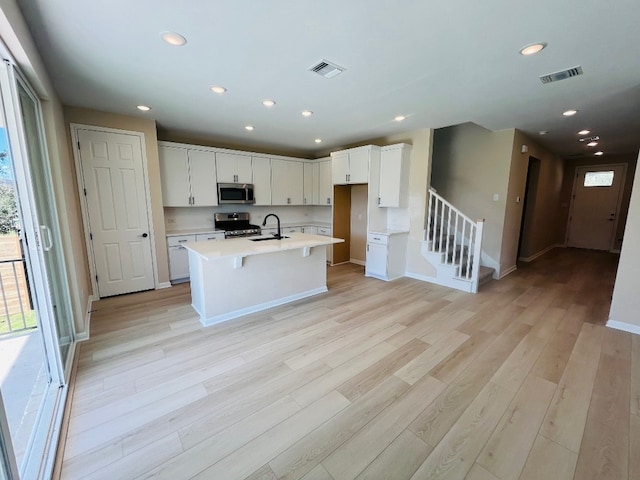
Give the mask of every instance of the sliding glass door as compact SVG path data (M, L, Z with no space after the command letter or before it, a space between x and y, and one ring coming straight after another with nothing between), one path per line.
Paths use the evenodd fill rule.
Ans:
M34 325L25 325L26 333L10 329L10 340L18 338L24 342L16 351L23 356L19 361L13 360L18 365L31 360L37 369L37 381L22 399L16 399L18 390L14 384L1 382L0 393L5 400L0 412L0 472L12 479L19 473L19 478L30 479L46 478L51 471L66 392L66 386L72 358L74 340L70 300L52 180L46 148L40 103L26 82L6 60L0 68L0 97L2 104L1 135L6 135L7 155L15 192L16 222L24 267L25 287L29 308L33 309ZM10 417L20 419L20 429L13 427ZM28 431L23 428L25 418L29 418ZM0 290L4 286L0 277Z

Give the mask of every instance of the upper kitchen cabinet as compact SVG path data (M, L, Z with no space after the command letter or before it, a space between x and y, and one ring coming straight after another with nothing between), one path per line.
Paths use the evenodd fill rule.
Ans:
M195 206L217 206L217 195L215 187L216 181L215 154L211 152L159 144L159 155L162 191L163 197L163 205L170 207Z
M304 193L303 191L304 177L304 171L303 162L278 159L271 159L271 191L272 205L302 205Z
M254 191L255 205L272 205L271 171L271 159L267 157L252 157Z
M253 183L252 166L252 160L251 156L228 153L216 153L217 175L218 182L223 183Z
M331 153L332 165L332 176L333 184L348 184L369 183L369 169L372 153L379 152L379 147L373 146L367 146Z
M332 163L330 158L319 160L317 164L318 170L318 198L317 205L332 205L333 194L332 171Z
M378 205L381 207L387 207L406 208L408 205L408 193L410 164L411 146L407 144L397 144L381 147L380 168L379 193Z
M303 165L303 174L304 178L303 185L303 191L304 195L303 200L303 205L314 205L318 203L318 166L316 163L306 162Z

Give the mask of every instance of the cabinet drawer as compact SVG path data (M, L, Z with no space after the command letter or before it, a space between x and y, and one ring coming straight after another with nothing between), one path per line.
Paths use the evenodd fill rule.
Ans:
M224 240L225 236L224 237L224 233L213 233L209 234L200 234L196 235L195 241L198 242L213 240Z
M195 242L196 240L196 236L194 235L183 235L179 236L172 236L167 238L167 242L168 246L178 246L184 243L191 242Z
M318 227L317 230L317 234L319 235L328 236L332 236L332 229L330 228L322 227Z
M379 234L375 233L368 233L368 235L367 239L369 243L371 243L387 245L389 239L388 235Z
M302 228L300 227L287 227L281 229L283 234L286 233L298 233L302 232Z

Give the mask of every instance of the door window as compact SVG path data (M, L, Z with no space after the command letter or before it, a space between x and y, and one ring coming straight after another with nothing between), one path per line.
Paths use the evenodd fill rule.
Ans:
M612 170L610 171L591 171L585 173L584 182L584 187L610 187L613 185L614 177L614 171Z

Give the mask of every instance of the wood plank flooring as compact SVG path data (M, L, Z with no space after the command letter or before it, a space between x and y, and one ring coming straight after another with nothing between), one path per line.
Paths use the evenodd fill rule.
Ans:
M60 469L62 479L140 479L401 480L405 479L598 480L640 478L640 337L605 328L618 257L609 253L558 248L499 281L491 281L476 296L406 278L388 283L364 277L362 266L345 265L328 268L329 293L211 327L202 327L190 306L189 285L102 300L94 304L90 340L81 344Z

